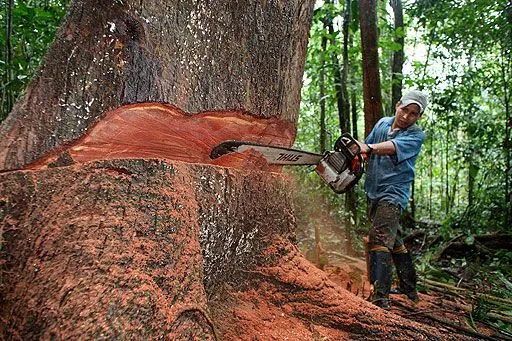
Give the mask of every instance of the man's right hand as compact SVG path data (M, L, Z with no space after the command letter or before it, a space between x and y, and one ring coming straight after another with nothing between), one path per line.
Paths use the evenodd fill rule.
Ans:
M356 141L359 146L362 155L363 154L369 154L371 150L367 144L363 142L357 141Z

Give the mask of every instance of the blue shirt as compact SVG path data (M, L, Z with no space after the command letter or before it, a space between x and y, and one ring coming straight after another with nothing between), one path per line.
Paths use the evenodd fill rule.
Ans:
M370 157L366 174L365 189L368 197L373 200L382 200L390 202L401 207L402 211L406 208L410 194L410 187L415 175L415 163L425 137L423 131L415 124L403 130L401 129L390 131L395 117L385 117L380 119L365 140L366 144L375 144L386 141L392 141L396 149L396 153L392 155L378 155L372 154Z

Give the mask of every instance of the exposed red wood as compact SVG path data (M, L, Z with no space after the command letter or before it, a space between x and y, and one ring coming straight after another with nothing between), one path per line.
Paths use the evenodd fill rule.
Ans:
M190 163L213 164L232 167L240 167L249 165L262 170L279 170L275 166L271 168L260 158L253 153L225 156L213 161L209 156L211 149L217 144L226 140L241 140L290 147L294 140L296 128L292 122L280 120L275 117L267 118L255 116L238 111L205 112L197 114L189 114L171 105L159 103L140 103L124 106L107 113L88 130L82 137L66 146L58 148L26 167L28 169L40 169L56 163L64 164L81 163L95 160L141 158L185 161Z

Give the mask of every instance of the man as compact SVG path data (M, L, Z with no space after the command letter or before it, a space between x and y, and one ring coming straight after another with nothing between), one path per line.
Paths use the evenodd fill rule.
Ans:
M409 199L410 187L415 175L415 163L424 139L424 133L416 124L417 120L421 117L428 103L427 95L420 91L414 90L406 93L396 105L396 111L394 117L385 117L378 121L364 143L360 143L361 151L369 156L365 185L365 189L368 199L368 207L369 217L372 224L369 234L369 246L370 280L374 287L373 303L384 309L389 309L389 295L391 287L392 275L391 264L393 260L396 267L400 286L398 290L414 301L418 300L416 288L416 275L411 256L408 252L403 243L399 221L400 214L406 207Z

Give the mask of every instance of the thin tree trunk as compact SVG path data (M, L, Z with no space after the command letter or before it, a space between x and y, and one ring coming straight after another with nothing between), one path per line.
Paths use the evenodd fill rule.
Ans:
M390 0L390 4L393 10L394 16L394 28L396 37L394 41L402 47L398 50L393 52L392 61L392 96L390 112L394 112L394 107L399 101L402 95L402 81L403 77L402 73L404 58L404 32L403 13L401 0Z
M320 58L320 70L319 79L320 111L320 152L322 153L327 150L326 131L327 133L326 122L326 104L325 81L325 58L327 46L327 37L323 34L321 40L321 44L322 52Z
M343 111L346 122L346 131L350 133L350 123L351 119L350 106L350 100L348 90L349 57L348 53L349 47L349 43L351 39L349 28L351 20L351 0L347 0L345 6L345 11L343 20L343 65L341 82ZM345 195L345 208L346 214L345 218L346 236L346 251L349 255L354 254L354 247L353 236L355 223L358 222L355 191L352 187Z
M342 133L350 131L350 118L349 111L345 111L346 106L345 105L346 100L344 100L343 91L342 80L343 78L340 64L337 53L334 50L331 54L332 63L334 78L334 83L336 100L338 112L339 124L340 132ZM332 19L330 19L328 25L329 33L331 37L331 46L337 46L337 42L334 38L334 30L333 26Z
M455 204L455 198L456 198L459 185L459 181L461 169L461 165L460 162L455 172L454 178L451 182L452 185L451 189L450 200L450 211L452 210Z
M357 120L358 115L357 104L357 96L356 91L354 87L352 87L351 92L351 101L352 121L352 136L357 140L359 139L358 135Z
M428 166L429 188L429 219L433 219L433 190L434 192L433 185L433 166L434 156L433 143L433 139L431 136L430 140L429 149L429 160ZM432 127L431 128L433 132L434 130L434 123L432 123Z
M505 226L511 226L512 222L512 154L512 124L511 95L510 87L504 86L503 89L503 93L505 109L505 133L504 140L505 168L505 191L504 196L506 207L505 222ZM512 34L512 12L512 4L509 3L508 10L509 33L508 37L505 37L501 44L501 72L502 84L509 84L512 78L512 51L511 53L512 43L510 40L510 34Z
M5 50L6 58L6 82L7 88L2 89L3 93L1 107L6 113L10 111L13 105L14 100L14 96L13 91L9 90L13 75L12 67L12 20L13 0L6 0L6 38L6 52ZM0 122L3 121L4 117L0 117Z
M467 129L466 132L468 139L470 142L469 148L468 165L468 177L467 181L468 189L468 208L471 209L474 203L475 196L474 191L477 184L477 178L479 170L479 166L474 155L477 153L472 142L474 138L473 133L473 129ZM463 78L464 81L463 84L470 89L474 86L472 79L469 75L472 68L474 46L475 42L472 42L468 53L469 55L467 68L467 72ZM468 106L468 113L473 113L475 108L475 104L473 101L469 101ZM469 125L473 124L470 120Z
M414 220L416 215L415 194L415 188L416 182L414 179L411 184L411 191L410 202L411 216Z
M321 154L327 150L326 141L326 107L325 78L325 58L327 47L327 37L322 33L321 44L320 68L319 81L320 109L320 148ZM322 267L321 266L320 258L321 248L321 236L319 223L314 225L315 247L315 263L318 268ZM324 32L326 27L324 22Z
M341 76L341 95L343 118L346 123L344 127L346 132L350 132L350 102L348 90L348 74L350 70L349 62L350 62L348 53L349 49L349 42L351 38L349 30L351 20L351 0L346 0L346 6L345 11L343 19L343 45L342 54L343 66Z
M444 144L445 174L445 214L448 215L450 211L450 191L449 170L450 160L449 156L450 156L449 150L450 142L450 133L451 129L447 129L446 132Z
M507 87L504 87L504 91L506 122L506 142L505 146L507 146L506 151L506 158L507 172L506 176L507 180L507 189L505 193L506 201L508 204L508 211L505 226L511 226L512 222L512 191L511 187L512 179L512 160L511 162L512 154L512 130L511 89ZM509 31L508 38L508 50L502 45L503 53L503 61L502 72L503 84L509 84L512 78L512 51L511 53L512 43L510 40L510 36L512 33L512 5L509 1L508 12Z
M365 136L369 134L371 130L376 123L382 116L382 106L381 87L379 67L378 42L377 15L377 0L362 0L359 2L360 10L359 16L360 22L362 53L363 85L364 106L365 118Z

